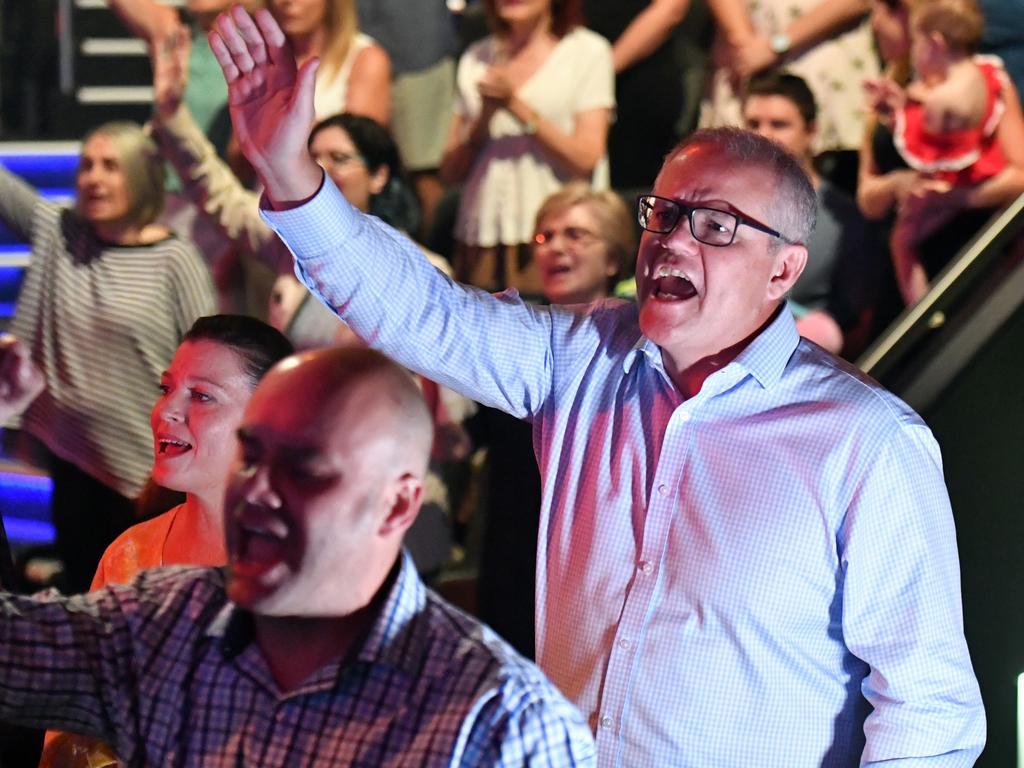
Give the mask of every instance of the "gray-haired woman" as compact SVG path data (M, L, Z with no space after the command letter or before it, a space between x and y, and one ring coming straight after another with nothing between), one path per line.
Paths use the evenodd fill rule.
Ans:
M134 520L133 501L145 484L153 458L147 418L156 383L185 331L197 317L215 312L214 290L207 269L195 247L155 222L163 206L164 168L153 141L135 124L118 122L98 126L84 139L76 179L77 201L73 209L52 202L0 167L0 220L33 246L31 260L10 330L32 350L32 360L43 372L47 387L23 415L22 430L43 444L54 484L51 508L68 591L85 591L105 547Z

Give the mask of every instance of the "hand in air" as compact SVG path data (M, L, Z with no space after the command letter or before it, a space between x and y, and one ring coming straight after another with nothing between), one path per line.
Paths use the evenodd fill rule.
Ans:
M158 118L167 119L174 115L180 105L187 82L188 70L188 63L191 41L187 29L179 25L161 40L153 44L150 51L153 76L154 100L154 109Z
M315 194L322 180L322 172L308 154L307 139L314 120L314 84L318 59L312 59L299 68L283 32L267 10L259 8L252 17L240 6L236 5L218 17L209 35L210 45L224 73L228 86L228 99L234 131L244 154L260 176L272 203L304 200Z
M14 337L4 333L0 338L0 419L6 419L24 410L45 389L45 382L41 371L32 361L28 349Z
M777 63L779 56L772 50L769 38L763 35L752 36L744 45L735 48L732 52L732 71L741 79L748 78L765 70Z

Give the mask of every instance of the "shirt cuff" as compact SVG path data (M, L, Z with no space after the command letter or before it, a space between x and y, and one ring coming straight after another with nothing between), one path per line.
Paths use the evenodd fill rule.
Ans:
M320 189L307 202L287 210L271 210L265 191L260 195L259 212L262 219L288 246L298 262L305 257L313 258L337 247L338 242L347 239L357 227L361 213L347 201L331 180L324 174Z

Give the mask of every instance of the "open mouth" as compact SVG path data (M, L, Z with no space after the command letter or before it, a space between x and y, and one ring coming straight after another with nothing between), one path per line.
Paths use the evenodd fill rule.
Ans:
M191 444L187 442L175 439L165 438L158 439L157 454L161 456L171 457L181 455L189 452L194 448Z
M547 271L548 277L553 278L564 276L572 272L572 267L568 265L558 265L550 267Z
M233 559L233 566L254 572L264 572L285 561L288 529L284 522L276 518L267 518L258 520L249 519L237 522L237 546Z
M688 277L682 271L668 265L663 264L658 267L655 273L653 281L652 297L662 301L683 301L696 296L696 289Z

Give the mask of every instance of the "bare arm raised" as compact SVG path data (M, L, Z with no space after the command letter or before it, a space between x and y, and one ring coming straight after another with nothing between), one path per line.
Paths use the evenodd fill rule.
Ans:
M319 60L314 58L297 69L294 55L281 29L268 11L260 8L252 17L238 5L218 17L209 35L210 45L224 73L228 88L228 99L233 126L242 151L260 177L271 205L275 208L285 208L312 197L321 185L323 173L307 152L307 140L314 121L314 79Z

